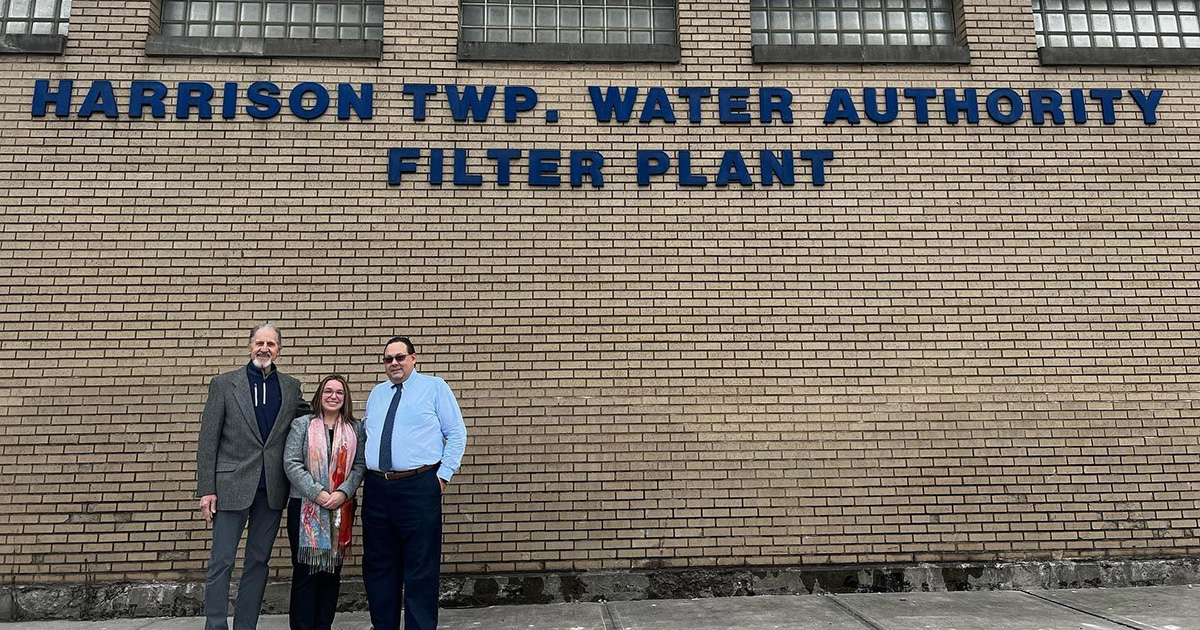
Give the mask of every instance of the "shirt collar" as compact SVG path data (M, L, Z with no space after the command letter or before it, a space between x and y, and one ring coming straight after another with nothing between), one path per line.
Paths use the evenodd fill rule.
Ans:
M247 363L246 368L247 373L252 377L261 380L268 380L276 377L278 370L276 366L272 363L271 366L271 371L264 377L261 370L259 370L254 364L252 360Z

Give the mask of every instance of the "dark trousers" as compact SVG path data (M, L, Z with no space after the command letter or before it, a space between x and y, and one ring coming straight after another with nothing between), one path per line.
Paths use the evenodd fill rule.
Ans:
M288 506L287 528L293 567L290 595L289 616L291 630L331 630L340 591L341 564L332 572L311 572L310 566L299 562L298 558L301 499L290 498Z
M399 630L401 606L403 601L405 630L435 630L437 625L440 566L441 528L441 491L435 468L412 477L390 481L368 472L365 479L362 513L363 547L363 575L373 630Z
M252 630L256 627L262 604L268 573L267 563L277 534L282 511L269 508L266 489L259 489L250 507L244 510L220 510L220 500L214 517L212 550L206 580L205 600L206 630L226 630L228 626L227 614L231 575L239 542L248 520L249 524L243 567L234 614L234 630Z

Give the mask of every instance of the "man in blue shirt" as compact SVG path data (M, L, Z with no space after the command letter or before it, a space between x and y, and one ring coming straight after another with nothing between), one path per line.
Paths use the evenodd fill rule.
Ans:
M416 369L417 356L414 345L407 337L395 337L385 344L382 361L388 380L377 385L368 396L365 419L367 468L362 509L363 575L374 630L400 630L400 611L403 603L405 630L433 630L437 627L441 540L441 494L461 464L467 435L460 408L450 388L441 378L420 374Z

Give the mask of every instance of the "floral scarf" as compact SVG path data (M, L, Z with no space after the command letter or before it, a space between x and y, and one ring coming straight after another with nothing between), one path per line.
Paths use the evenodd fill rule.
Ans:
M310 566L313 572L334 570L349 556L355 500L351 497L335 510L329 510L306 498L302 500L300 515L298 561ZM348 476L358 446L355 432L351 424L340 418L335 422L332 448L334 457L330 457L326 426L320 416L314 416L309 423L307 435L306 467L316 481L331 492L339 487Z

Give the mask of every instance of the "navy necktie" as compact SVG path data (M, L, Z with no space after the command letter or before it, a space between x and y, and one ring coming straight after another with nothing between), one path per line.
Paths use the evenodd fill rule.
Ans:
M378 464L379 470L384 473L389 472L392 468L392 451L391 446L396 414L397 410L402 394L402 384L394 384L395 391L386 414L383 428L381 436Z

